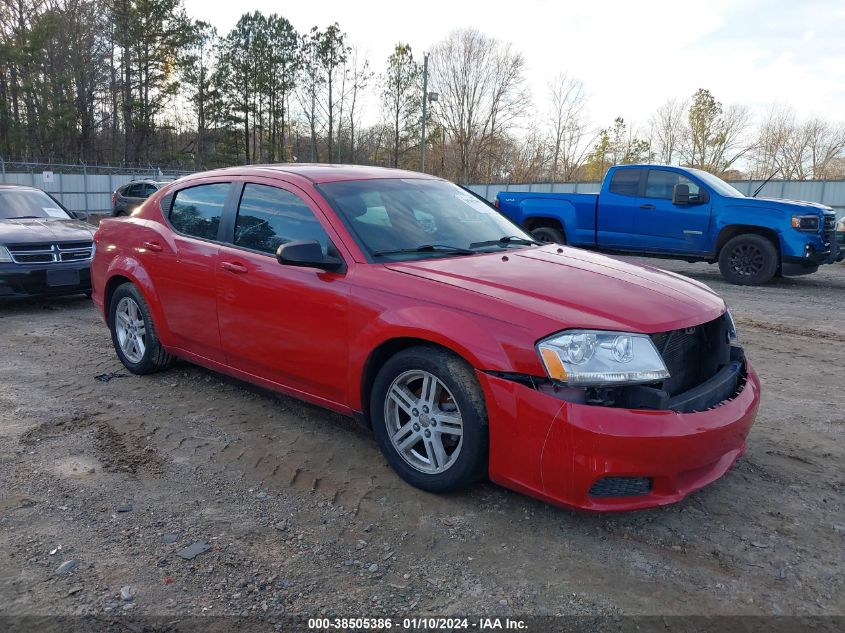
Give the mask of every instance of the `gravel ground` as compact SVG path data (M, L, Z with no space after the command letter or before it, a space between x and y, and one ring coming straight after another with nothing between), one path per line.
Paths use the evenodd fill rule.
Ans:
M588 515L558 509L485 483L459 494L434 496L406 486L389 470L370 435L342 417L182 363L169 372L148 377L131 377L117 361L107 332L90 302L80 297L0 306L0 616L31 614L189 614L366 616L438 613L619 615L624 614L748 614L843 615L843 592L845 380L845 265L828 266L816 275L779 281L759 289L724 285L713 266L660 261L658 265L700 279L724 294L736 317L742 340L763 381L764 399L744 457L723 479L670 508L611 516Z

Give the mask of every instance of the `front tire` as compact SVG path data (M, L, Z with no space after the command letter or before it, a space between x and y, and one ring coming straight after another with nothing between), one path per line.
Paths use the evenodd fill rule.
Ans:
M775 246L769 239L757 234L743 234L732 238L723 247L719 254L719 268L724 279L730 283L738 285L762 285L771 280L778 270L778 252Z
M109 321L114 348L120 360L130 372L140 375L153 373L167 369L174 363L174 357L166 352L159 342L147 303L136 286L130 283L124 283L115 290L110 302Z
M379 371L372 388L370 408L373 431L379 447L392 468L409 484L429 492L445 492L468 486L486 475L488 455L488 426L484 397L473 370L463 359L443 349L425 346L405 349L389 359Z

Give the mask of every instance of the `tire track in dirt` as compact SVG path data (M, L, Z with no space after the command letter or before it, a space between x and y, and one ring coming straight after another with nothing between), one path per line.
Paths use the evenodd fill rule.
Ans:
M98 456L114 459L114 470L138 479L158 495L157 481L178 486L180 482L166 478L182 466L192 469L200 480L216 475L239 483L238 487L287 496L315 491L315 497L354 510L361 520L409 534L405 547L410 560L434 551L483 577L490 586L515 586L521 582L550 595L578 591L644 611L664 605L670 594L680 611L739 609L756 612L746 600L768 594L789 612L842 584L837 578L820 580L824 570L811 551L837 551L838 536L829 527L842 507L840 490L817 486L819 478L836 482L843 453L841 446L823 447L837 436L829 423L814 425L810 419L821 411L845 410L840 390L822 407L805 393L835 385L837 377L827 372L802 381L799 367L836 359L838 344L783 332L782 340L772 340L769 329L750 327L740 334L765 382L764 408L751 436L748 455L721 481L673 508L621 516L594 517L564 512L484 483L458 495L434 496L408 487L387 468L372 438L340 416L182 364L159 376L117 378L102 384L92 378L102 372L127 372L115 361L106 330L90 313L90 306L79 304L65 313L51 312L21 319L18 326L36 332L58 331L66 319L78 325L79 340L45 356L44 348L15 358L14 371L0 368L0 394L28 425L46 424L45 442L60 442L62 433L97 433ZM52 411L98 413L93 420L77 428L68 423L50 427L60 416ZM326 543L358 539L342 525L326 532ZM803 589L779 581L776 564L802 578ZM757 550L750 542L771 539L778 547ZM22 335L13 349L22 351L31 341ZM205 511L225 514L226 509L210 506ZM41 373L48 359L50 375ZM771 515L775 498L779 516ZM149 469L144 458L153 455Z

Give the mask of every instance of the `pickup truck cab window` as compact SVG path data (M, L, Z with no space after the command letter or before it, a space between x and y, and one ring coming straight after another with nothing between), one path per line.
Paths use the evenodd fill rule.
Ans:
M613 175L610 185L610 192L616 194L630 196L634 197L639 195L639 189L641 176L643 170L639 169L619 169Z
M673 190L676 185L681 184L689 186L690 202L701 202L701 191L699 185L690 179L676 172L667 170L657 169L650 169L648 174L645 192L645 197L652 198L671 200L673 196Z
M235 229L234 245L274 255L277 248L284 243L301 240L318 240L325 255L329 248L329 239L325 230L304 201L291 192L271 186L256 184L245 184L239 207Z
M169 217L173 228L180 233L189 236L209 240L217 240L220 221L230 188L230 183L214 183L187 188L176 192Z

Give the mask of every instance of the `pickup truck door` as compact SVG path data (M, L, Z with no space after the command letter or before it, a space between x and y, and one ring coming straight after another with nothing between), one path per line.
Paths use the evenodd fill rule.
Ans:
M643 193L636 210L632 248L652 252L691 253L704 253L708 251L708 234L711 212L711 204L705 188L679 172L662 169L649 169ZM689 185L691 203L676 206L672 201L673 188L677 184Z
M599 196L596 225L596 239L598 247L629 249L632 244L632 236L634 232L634 221L641 189L641 181L645 174L646 169L625 168L614 171L607 189L603 189Z

